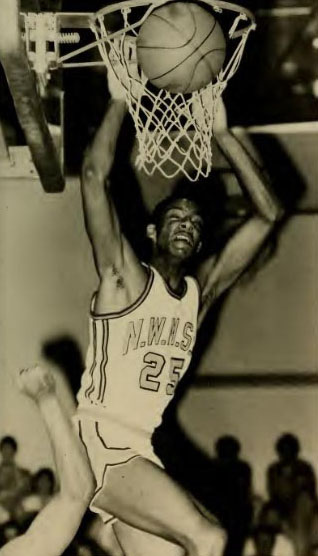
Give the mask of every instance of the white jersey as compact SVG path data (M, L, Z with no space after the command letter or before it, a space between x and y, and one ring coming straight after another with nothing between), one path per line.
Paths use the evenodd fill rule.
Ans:
M122 425L136 429L147 434L152 434L154 428L160 424L163 412L174 394L179 380L185 373L189 365L196 336L199 299L198 286L194 278L186 277L186 286L184 295L179 297L169 290L163 278L153 267L149 267L149 277L144 291L134 304L121 311L103 315L96 315L92 307L90 315L90 340L82 383L78 396L79 410L99 420L107 418Z

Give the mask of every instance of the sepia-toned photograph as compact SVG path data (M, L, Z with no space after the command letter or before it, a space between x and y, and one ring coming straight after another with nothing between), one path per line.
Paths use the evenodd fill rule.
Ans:
M0 556L318 556L318 0L0 0Z

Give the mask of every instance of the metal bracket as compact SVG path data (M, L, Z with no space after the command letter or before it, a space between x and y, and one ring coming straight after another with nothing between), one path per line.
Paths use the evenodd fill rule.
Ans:
M60 31L59 21L55 13L48 12L36 13L21 13L24 23L24 30L23 37L25 41L27 54L32 68L35 71L39 78L40 85L45 88L50 77L50 71L58 68L58 60L60 56L59 48L60 44L76 44L80 42L80 35L78 32L62 33Z

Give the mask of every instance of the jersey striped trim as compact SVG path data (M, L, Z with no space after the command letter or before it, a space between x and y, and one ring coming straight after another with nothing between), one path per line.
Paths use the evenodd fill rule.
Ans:
M168 294L172 297L180 301L185 297L188 291L188 284L185 278L184 281L184 289L183 294L179 295L171 289L160 273L153 267L152 268L155 273L159 278L163 284Z
M79 420L78 423L78 431L79 437L81 442L84 447L87 457L88 460L92 470L93 468L93 467L91 459L89 455L88 449L83 437L82 424L81 420Z
M188 285L186 281L184 279L184 290L182 294L180 295L179 295L171 289L164 279L162 278L165 287L169 295L176 299L180 301L186 296L188 289Z
M201 296L202 298L201 288L200 284L196 278L192 276L188 276L187 279L191 281L194 285L198 295L197 303L198 307L197 310L197 314L199 314L201 306Z
M93 344L93 358L91 366L89 373L89 375L91 379L90 384L86 390L84 394L87 399L90 399L90 396L94 390L94 372L97 364L96 361L97 336L97 326L95 322L92 322Z
M109 324L107 320L102 322L102 331L103 335L102 340L102 360L100 364L100 379L98 396L97 401L102 402L104 401L105 393L107 383L106 368L108 361L108 350L109 328Z
M145 300L149 293L151 289L154 279L154 273L152 268L148 267L149 276L144 290L134 303L124 309L120 311L107 313L96 313L92 308L90 312L92 319L98 320L101 319L112 319L119 318L128 314L132 312ZM93 302L96 295L96 291L93 296L91 308L93 307Z

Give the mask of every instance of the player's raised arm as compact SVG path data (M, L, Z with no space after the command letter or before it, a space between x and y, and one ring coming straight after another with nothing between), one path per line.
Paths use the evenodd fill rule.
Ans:
M221 150L230 163L244 191L250 198L255 208L255 214L248 221L244 223L228 242L218 258L213 257L202 264L198 272L198 277L202 290L202 303L200 315L200 322L211 305L224 291L232 285L249 265L270 233L274 225L282 216L283 212L276 198L270 189L269 185L255 162L235 135L226 127L226 113L223 105L221 103L219 118L215 131L215 138Z
M84 213L87 230L92 244L96 267L100 278L106 267L111 265L122 251L122 238L117 215L110 195L108 177L112 167L115 154L117 139L126 110L124 101L119 99L111 99L101 125L97 132L92 144L88 149L85 155L82 168L81 185Z
M108 62L107 71L108 88L111 97L104 117L91 145L85 155L82 167L81 185L85 220L88 234L92 244L95 262L98 274L102 278L106 270L114 266L117 271L124 268L126 257L129 264L137 262L132 250L122 234L114 205L110 193L110 183L108 178L114 161L118 136L126 113L125 90L125 84L120 81Z
M85 451L76 435L68 418L64 413L55 394L55 385L53 376L44 368L38 366L21 371L19 379L20 389L27 395L34 400L45 423L51 442L55 458L60 485L60 490L36 517L25 534L15 539L0 550L1 556L44 556L60 556L75 535L93 494L94 482Z

